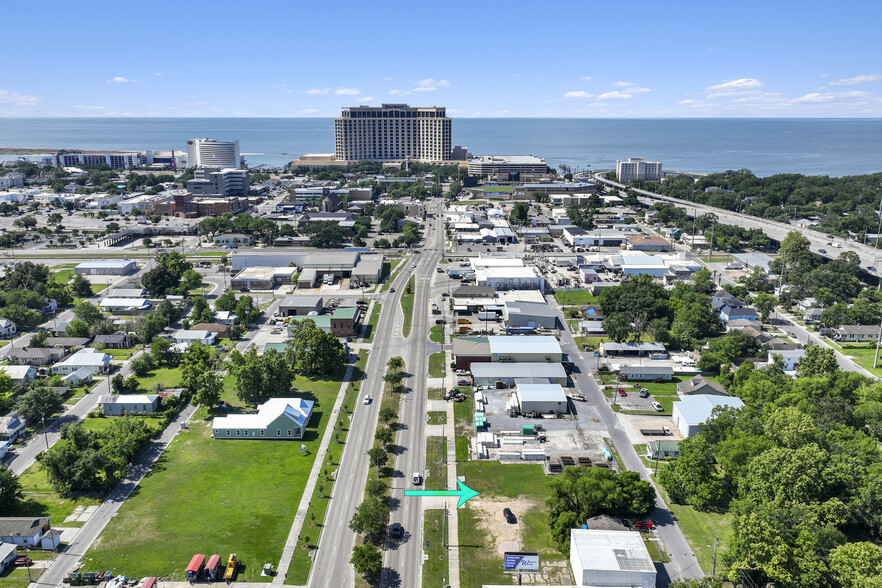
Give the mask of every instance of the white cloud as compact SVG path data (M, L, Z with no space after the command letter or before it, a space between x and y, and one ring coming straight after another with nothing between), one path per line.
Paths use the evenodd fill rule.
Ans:
M359 89L353 88L342 87L335 90L334 93L336 95L347 95L349 96L360 95L361 93Z
M624 87L633 86L634 84L629 82L619 81L618 81L613 84L614 87Z
M41 100L35 96L29 95L23 95L13 91L0 89L0 103L7 104L12 104L18 106L29 106L34 105Z
M810 93L793 100L794 103L819 103L828 102L836 100L864 99L872 96L870 92L856 91L846 91L844 92Z
M434 89L437 87L450 87L451 83L447 80L442 79L437 81L433 78L430 77L416 82L416 86L421 87L431 87Z
M828 73L823 73L818 76L821 78L826 78L830 76L830 74Z
M572 91L564 93L564 99L585 99L593 97L595 95L584 91Z
M625 99L629 99L633 98L633 95L629 93L616 91L610 91L597 96L597 100L606 100Z
M686 99L681 101L677 104L683 105L687 105L694 104L698 103L698 101L694 99Z
M383 80L386 81L391 81L392 78L390 77L384 77Z
M313 95L322 95L330 93L331 89L329 88L313 88L306 91L306 94Z
M406 95L410 93L411 92L406 92L399 89L393 89L388 92L389 95Z
M104 106L90 105L74 105L73 108L83 110L91 110L98 111L103 110L106 108Z
M591 81L592 79L592 77L590 76L584 76L580 78L586 81Z
M137 81L137 80L132 79L128 79L122 76L116 76L106 81L108 82L106 83L133 83Z
M850 86L874 82L877 81L882 80L882 75L878 74L867 74L863 75L859 75L851 78L842 79L830 82L829 86Z
M299 112L302 114L315 114L321 112L317 109L305 109Z
M750 78L742 78L736 80L726 81L716 85L710 86L705 90L709 92L732 91L738 91L758 89L764 87L763 83L756 79Z
M641 88L629 88L625 91L631 94L640 93L644 93L651 92L651 89L647 88Z
M360 100L366 103L374 100L374 97L370 96L368 97L364 97L360 98Z
M432 86L419 86L415 88L414 87L413 92L427 92L436 91L437 89L436 87Z

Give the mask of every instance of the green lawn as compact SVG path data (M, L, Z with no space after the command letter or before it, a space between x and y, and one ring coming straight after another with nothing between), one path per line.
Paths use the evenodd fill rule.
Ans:
M437 436L427 437L426 456L426 463L429 473L425 483L425 490L447 490L447 467L446 454L447 450L446 437Z
M587 290L571 289L565 290L561 289L556 291L555 289L554 296L558 303L562 305L576 305L599 304L600 300L600 297L594 295Z
M439 425L446 424L447 416L446 411L430 411L427 415L427 424L432 425Z
M158 368L150 371L145 377L137 378L140 384L139 393L151 393L153 385L157 383L163 384L165 388L174 388L180 386L182 378L182 374L179 368Z
M427 390L428 400L444 400L444 388L431 388Z
M391 259L389 263L391 268L387 278L385 282L380 290L382 292L388 291L398 272L404 267L403 263L404 259L400 258L398 259Z
M443 520L445 511L438 509L424 510L424 522L423 529L425 542L422 547L427 557L422 566L422 584L423 588L439 587L443 585L442 582L448 578L449 570L448 552L443 545L445 538L441 535L445 527Z
M65 284L70 281L73 276L75 272L73 269L61 269L63 270L53 271L56 282L61 284Z
M132 357L136 353L141 350L141 345L133 348L127 349L104 349L103 352L107 354L112 356L113 359L121 361L125 361Z
M444 377L445 359L445 353L441 352L437 353L434 353L429 356L429 365L428 369L429 377Z
M368 343L372 342L375 334L377 325L381 312L382 304L378 302L373 303L372 311L367 324L363 341Z
M435 325L430 328L430 341L437 343L443 343L443 333L444 325Z
M509 186L502 185L498 186L479 186L467 189L471 190L491 192L509 192L509 193L514 191L514 186Z
M330 379L321 380L297 377L292 394L316 401L313 415L303 441L309 451L299 454L300 442L248 440L243 439L214 441L211 436L211 416L201 407L188 427L168 448L86 555L86 567L108 569L130 576L156 575L181 580L188 560L195 553L220 553L224 559L230 553L237 553L245 566L239 576L242 581L261 581L260 572L264 563L278 561L342 379L342 369ZM242 407L232 393L231 378L226 379L223 397Z
M471 394L467 394L465 402L454 402L455 440L456 460L458 464L468 461L469 457L469 437L474 436L473 407L473 398Z
M64 519L72 513L77 506L99 505L104 496L90 495L76 495L65 498L60 497L49 482L44 468L37 462L25 470L19 478L24 495L23 499L14 510L7 515L16 517L31 516L50 516L54 526L61 526ZM64 523L68 526L81 526L83 523Z
M853 346L849 345L841 346L828 340L826 342L846 355L853 359L853 361L877 377L882 377L882 367L878 368L873 368L873 364L875 356L875 348L868 348L864 346Z
M408 337L410 332L413 318L413 310L415 294L415 275L411 275L404 290L401 295L400 301L403 311L404 317L402 327L402 333L404 337Z
M88 417L82 420L82 426L84 430L90 431L98 433L105 431L113 423L115 418L121 418L119 417ZM162 429L163 419L159 417L136 417L144 421L149 428L153 430L154 434L158 434Z
M568 566L564 565L569 556L558 552L551 536L551 530L548 524L548 511L545 501L549 494L548 485L549 478L544 474L541 465L525 464L501 464L497 462L470 462L458 464L457 474L465 476L465 483L481 494L474 501L494 501L486 510L475 508L470 502L458 509L460 554L460 580L462 588L479 588L485 584L511 584L512 576L504 573L493 537L479 523L483 516L501 517L501 510L508 500L529 501L531 507L524 509L513 508L518 519L522 551L539 551L544 583L553 584L566 584L572 581Z
M109 284L97 284L93 283L92 282L91 287L93 294L96 294L100 292L109 287Z

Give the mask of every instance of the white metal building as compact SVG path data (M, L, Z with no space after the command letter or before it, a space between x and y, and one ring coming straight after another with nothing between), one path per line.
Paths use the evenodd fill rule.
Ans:
M98 261L89 261L80 263L74 268L75 273L91 275L125 275L133 273L138 269L134 261L120 260L100 260Z
M475 271L476 285L487 286L499 290L545 290L545 280L538 268L530 266L531 267L489 267Z
M558 363L562 362L562 351L558 340L553 336L489 336L488 340L490 348L490 358L492 362L535 362Z
M571 529L570 558L571 568L577 585L597 587L627 587L654 588L656 584L656 568L639 532L633 531L619 531Z
M552 309L547 303L523 302L505 301L503 308L503 317L510 328L543 328L554 329L556 326L556 315Z
M562 387L558 384L535 384L518 382L516 386L517 397L522 412L527 413L532 412L549 413L560 412L565 414L568 410L568 402Z
M523 380L529 383L551 383L563 386L567 384L567 377L564 367L559 363L540 363L532 362L520 363L472 362L470 368L472 375L474 386L495 386L497 382L501 382L509 386Z
M673 421L684 437L691 437L699 432L703 424L709 420L714 409L719 406L724 406L738 409L744 406L743 401L736 397L712 395L693 395L691 396L684 396L681 400L673 402L672 417Z

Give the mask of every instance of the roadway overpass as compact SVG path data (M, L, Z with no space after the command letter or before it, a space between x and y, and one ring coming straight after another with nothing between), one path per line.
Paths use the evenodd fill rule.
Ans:
M733 225L750 229L756 228L761 230L771 239L780 242L791 232L799 232L809 240L811 252L832 260L845 251L852 251L859 256L863 270L880 280L880 273L867 271L868 267L879 267L879 262L882 258L882 249L876 249L871 246L862 244L853 240L838 238L830 239L823 233L810 229L739 213L658 194L645 190L632 188L617 182L605 179L599 173L594 176L596 181L621 190L634 190L643 204L651 205L657 202L667 202L684 209L689 216L713 213L721 223ZM827 244L833 241L843 244L841 249ZM827 253L821 253L822 248Z

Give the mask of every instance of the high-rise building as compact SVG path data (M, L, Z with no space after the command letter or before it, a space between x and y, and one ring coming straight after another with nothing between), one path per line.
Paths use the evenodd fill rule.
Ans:
M195 138L187 141L188 151L188 167L201 167L205 166L225 168L241 168L241 159L239 145L239 141L219 141L215 139L201 138Z
M642 158L630 158L626 161L617 160L616 173L618 182L626 184L639 180L654 181L660 181L662 173L662 162L658 161L646 161Z
M335 158L340 161L381 160L409 160L421 162L438 162L451 160L451 119L446 116L446 109L442 107L411 107L405 104L384 104L379 107L364 106L343 108L341 116L334 119L335 131Z
M88 153L61 153L53 156L52 164L56 167L73 167L93 165L101 165L105 164L114 169L124 169L132 167L140 167L142 162L140 153L136 152L119 152L101 153L92 152Z
M231 168L204 167L196 167L194 178L186 182L187 190L194 195L205 195L238 196L244 197L248 195L249 187L248 171Z

